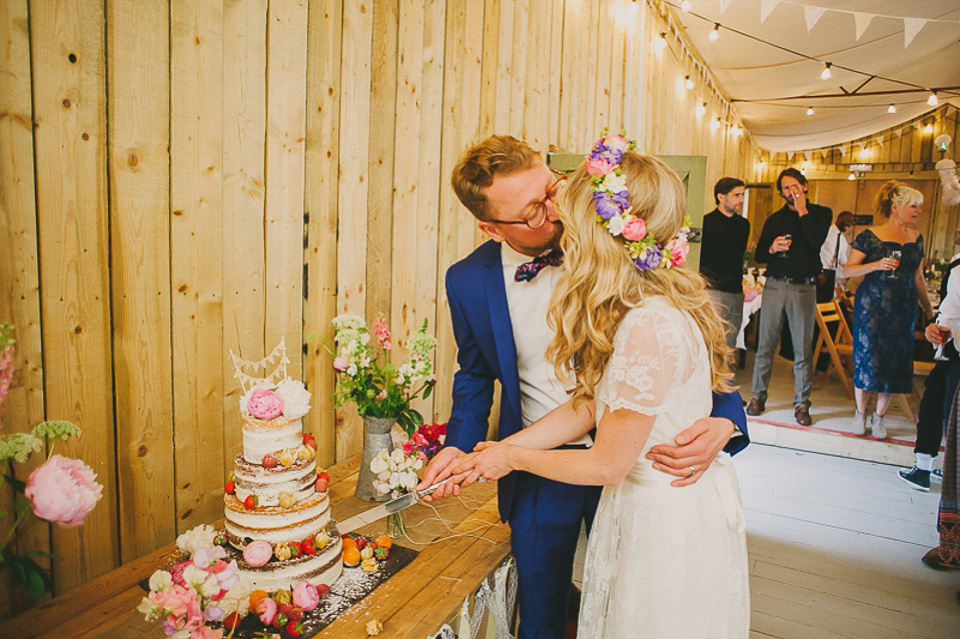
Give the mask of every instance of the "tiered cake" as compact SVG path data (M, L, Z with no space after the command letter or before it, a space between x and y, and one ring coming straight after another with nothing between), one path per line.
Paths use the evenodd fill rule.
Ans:
M240 571L253 587L271 592L290 588L304 579L315 585L334 583L342 571L342 544L331 514L327 490L329 479L324 472L318 475L314 458L316 445L311 435L303 436L301 419L309 410L310 395L301 382L285 378L285 366L281 366L283 379L274 386L270 378L254 379L238 373L245 392L241 400L243 452L235 458L234 480L227 484L224 500L227 539L244 556L238 562ZM241 364L250 364L234 358L239 373Z

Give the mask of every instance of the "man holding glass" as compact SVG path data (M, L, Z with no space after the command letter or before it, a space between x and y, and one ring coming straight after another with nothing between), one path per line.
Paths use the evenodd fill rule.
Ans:
M747 415L756 416L764 412L774 356L778 345L784 319L788 322L793 341L795 387L794 410L796 423L807 426L813 423L809 412L813 364L812 358L816 297L815 280L822 267L819 254L833 219L832 210L807 201L808 184L804 175L796 168L787 168L777 177L777 190L787 203L766 220L756 247L755 261L767 265L760 316L758 343L752 381L752 398L746 409Z

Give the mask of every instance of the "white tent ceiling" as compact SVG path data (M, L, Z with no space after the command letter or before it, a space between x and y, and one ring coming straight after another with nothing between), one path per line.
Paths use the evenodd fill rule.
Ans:
M927 102L929 92L868 95L875 92L902 91L918 87L937 89L941 104L948 101L960 107L960 0L691 0L689 13L679 9L680 0L668 0L668 4L724 92L730 97L758 146L773 151L795 151L835 145L899 125L933 109ZM873 75L878 76L866 83L854 97L817 97L853 92ZM832 78L820 79L826 62L832 62ZM716 42L708 38L717 22L721 25ZM896 114L886 112L890 103L896 106ZM807 107L813 107L814 115L806 115Z

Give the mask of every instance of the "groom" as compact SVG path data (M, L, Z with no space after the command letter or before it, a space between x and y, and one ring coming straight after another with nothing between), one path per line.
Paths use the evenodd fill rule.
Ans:
M445 280L460 364L453 383L453 405L444 449L428 465L420 489L430 485L446 467L487 437L488 418L493 404L494 380L501 382L499 437L507 437L542 417L568 400L567 392L544 355L552 334L545 318L554 286L560 276L558 242L563 231L555 204L564 178L554 175L527 144L510 136L493 136L468 149L453 170L452 185L460 201L477 217L479 228L492 238L449 269ZM566 621L566 604L581 523L590 528L602 488L571 485L516 471L500 479L498 486L500 516L511 525L511 544L519 575L520 639L563 638ZM678 476L677 487L696 482L723 447L732 454L747 446L746 421L738 392L714 396L714 418L701 419L678 436L676 447L655 446L648 456L656 469ZM436 499L459 493L459 486L450 481L433 493ZM588 435L563 447L586 447L593 444Z

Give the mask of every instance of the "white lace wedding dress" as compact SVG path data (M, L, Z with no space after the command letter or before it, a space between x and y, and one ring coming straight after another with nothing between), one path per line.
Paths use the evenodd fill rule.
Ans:
M669 485L675 477L655 470L645 456L651 445L672 444L675 436L701 417L709 416L712 406L709 360L701 333L691 318L676 309L663 297L655 297L626 315L614 337L614 351L595 392L598 424L604 412L624 408L656 417L650 436L633 468L619 486L604 489L588 543L578 639L653 638L709 639L746 638L749 633L749 592L743 515L736 476L728 456L722 453L695 484L680 488Z

